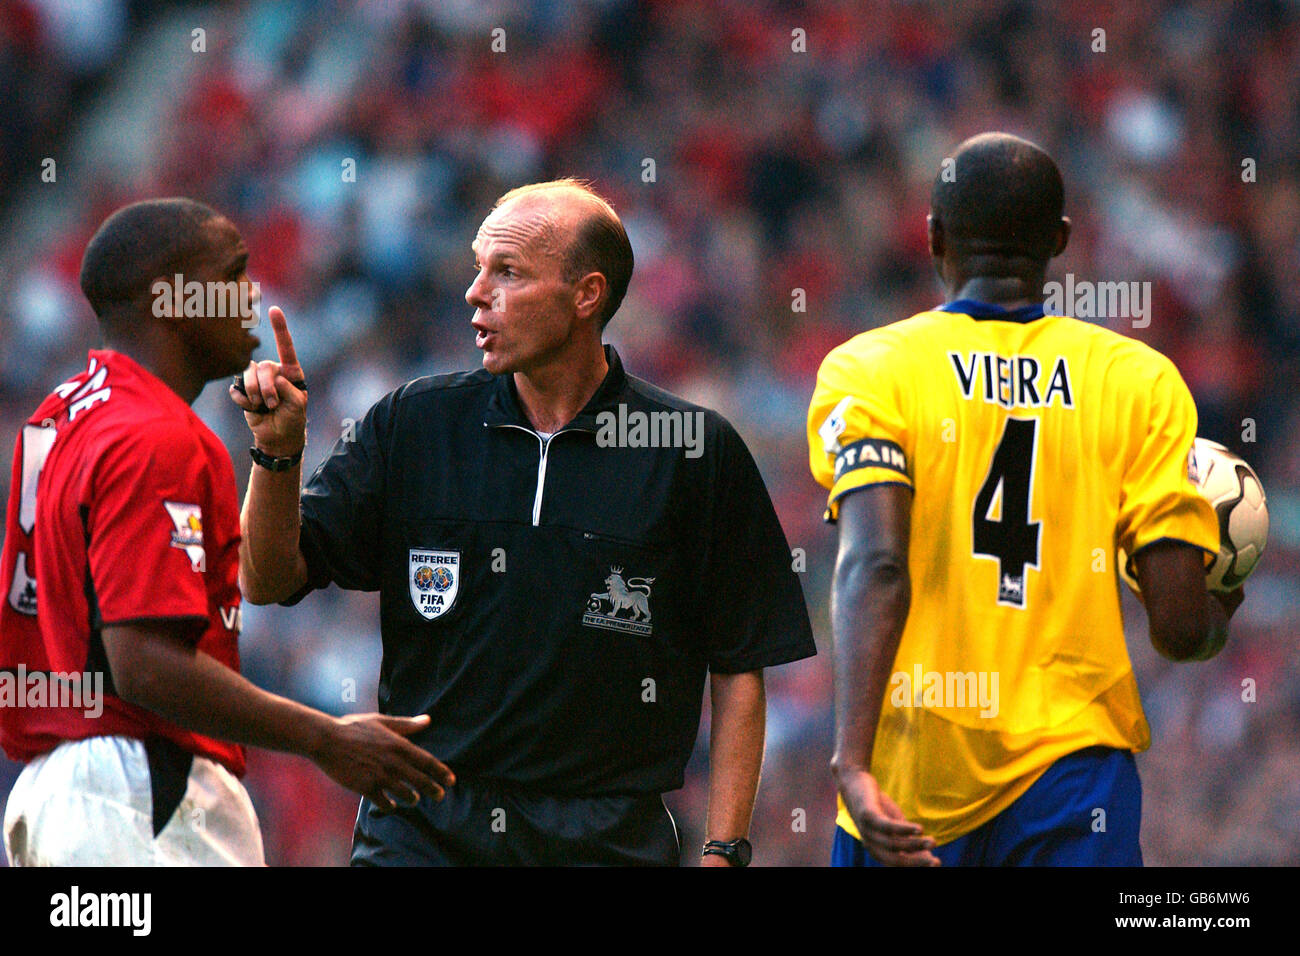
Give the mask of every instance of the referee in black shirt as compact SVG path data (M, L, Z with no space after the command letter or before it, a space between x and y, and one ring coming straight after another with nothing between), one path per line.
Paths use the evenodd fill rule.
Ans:
M747 836L763 753L765 710L763 668L809 657L816 651L789 548L755 464L727 421L626 374L601 332L623 299L634 264L626 233L612 207L582 183L565 180L517 188L500 199L472 242L478 273L467 293L483 369L413 380L380 400L299 491L307 395L282 313L272 310L281 361L253 363L231 393L254 433L254 463L242 516L241 578L248 601L292 603L326 585L381 592L382 663L378 705L384 714L432 716L430 729L410 738L450 766L456 778L441 800L381 791L363 799L354 836L352 864L678 864L682 850L660 794L679 788L698 728L706 672L712 695L711 773L704 864L746 865L750 852Z

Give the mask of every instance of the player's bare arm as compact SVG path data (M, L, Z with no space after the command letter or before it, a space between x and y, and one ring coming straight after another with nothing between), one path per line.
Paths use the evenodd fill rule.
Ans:
M299 754L312 760L337 783L367 796L383 808L393 809L393 797L408 804L422 795L440 801L455 777L444 764L405 738L427 727L429 716L405 717L365 714L337 718L260 689L234 671L193 647L181 622L155 623L104 627L103 640L114 684L122 699L159 714L191 730L240 743Z
M240 581L245 598L253 604L270 604L296 593L307 581L307 567L299 548L301 467L300 461L283 471L253 467L241 516ZM243 409L256 447L276 459L298 457L305 447L307 391L292 384L305 380L282 309L271 307L268 315L275 337L279 361L252 362L243 374L243 393L233 384L229 390L232 400Z
M1168 540L1154 543L1134 555L1137 577L1148 616L1151 642L1162 655L1174 661L1207 660L1219 653L1227 639L1228 621L1245 596L1242 586L1230 592L1207 591L1203 552L1199 548L1177 541Z
M869 853L883 864L911 866L940 865L937 857L930 851L935 845L918 824L907 821L896 804L881 790L869 770L874 737L889 678L910 607L908 548L912 489L900 484L876 484L850 493L839 502L839 545L831 597L836 726L831 766L836 785Z
M711 674L711 692L710 779L705 841L728 842L748 836L764 751L766 696L762 669L738 674ZM711 854L702 857L701 866L731 866L724 856Z

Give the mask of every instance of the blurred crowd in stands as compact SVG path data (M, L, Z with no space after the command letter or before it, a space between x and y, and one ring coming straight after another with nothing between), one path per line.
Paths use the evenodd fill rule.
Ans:
M593 180L624 218L638 261L626 302L607 332L631 372L724 413L758 458L792 546L808 554L804 586L822 654L769 673L768 754L753 829L758 864L827 864L835 798L827 767L832 728L827 599L835 532L821 521L824 495L808 474L804 419L819 359L840 341L943 301L924 243L930 182L957 141L984 129L1006 129L1042 143L1062 164L1074 237L1048 278L1151 283L1150 325L1115 315L1096 320L1148 342L1176 361L1199 403L1201 434L1234 448L1258 469L1268 490L1273 534L1224 654L1208 664L1172 665L1151 651L1139 605L1125 594L1131 648L1154 738L1139 762L1145 786L1143 841L1148 864L1300 863L1300 246L1300 5L1283 2L878 2L874 0L597 0L572 4L541 0L291 0L186 6L124 0L11 0L0 8L0 216L0 488L7 487L13 436L42 396L81 367L97 331L76 283L81 254L97 223L124 203L149 196L190 195L229 215L246 237L265 303L284 307L312 387L308 468L379 397L408 378L478 365L464 292L474 273L469 243L496 196L517 184L569 174ZM336 713L373 709L380 651L375 596L328 590L292 609L244 608L243 671L257 683ZM248 781L273 865L345 863L357 801L299 758L252 751ZM249 465L247 427L218 384L195 407L231 449L242 493ZM707 750L697 748L684 790L668 796L693 864L706 802ZM0 761L0 795L19 768Z

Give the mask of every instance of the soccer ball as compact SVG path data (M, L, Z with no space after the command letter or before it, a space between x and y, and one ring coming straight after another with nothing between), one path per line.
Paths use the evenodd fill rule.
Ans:
M1202 494L1211 504L1218 518L1220 531L1220 551L1207 573L1207 588L1212 591L1230 591L1240 586L1257 565L1265 547L1268 531L1268 517L1265 492L1255 471L1241 458L1220 444L1197 437L1189 461L1189 472ZM1120 548L1117 559L1121 576L1135 593L1139 592L1127 555Z

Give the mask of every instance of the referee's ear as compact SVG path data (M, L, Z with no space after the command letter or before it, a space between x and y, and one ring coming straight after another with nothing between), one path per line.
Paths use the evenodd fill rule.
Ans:
M591 321L597 328L603 326L600 317L607 297L608 285L606 277L597 271L584 275L574 283L574 306L575 314L578 318Z

